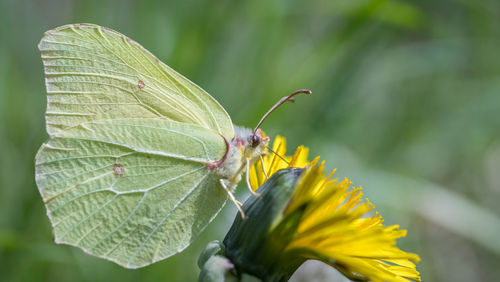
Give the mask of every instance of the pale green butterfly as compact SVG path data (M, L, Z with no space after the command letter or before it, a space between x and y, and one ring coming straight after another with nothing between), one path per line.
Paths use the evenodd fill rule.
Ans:
M251 163L265 153L269 138L263 137L259 127L269 112L262 118L255 130L234 127L229 116L216 100L202 89L160 61L135 41L115 31L92 24L77 24L63 26L46 32L39 45L44 66L47 95L46 128L50 138L40 149L36 157L36 181L55 234L55 242L77 246L90 254L107 259L127 268L142 267L168 257L186 248L218 213L229 196L241 211L241 205L231 193ZM311 93L306 90L300 90L278 102L270 112L299 93Z

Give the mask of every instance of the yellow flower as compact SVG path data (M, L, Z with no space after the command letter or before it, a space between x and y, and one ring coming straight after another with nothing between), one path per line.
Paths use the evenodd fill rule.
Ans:
M273 150L288 162L284 161L274 153L263 157L264 173L261 162L257 162L250 170L250 179L252 187L256 190L261 185L278 170L291 167L301 167L305 169L299 179L291 199L283 213L282 221L299 210L301 215L299 222L292 237L281 252L308 259L317 259L329 264L351 279L379 281L406 281L410 279L420 281L420 276L414 264L419 261L418 255L402 251L396 245L396 239L406 235L406 230L402 230L396 225L386 227L382 225L383 219L378 213L367 216L375 207L366 199L362 199L362 187L350 189L351 184L350 180L337 181L337 179L330 179L334 172L325 177L323 163L318 163L319 158L315 158L311 163L307 161L308 148L299 146L292 157L285 157L286 149L285 139L278 136L273 145Z

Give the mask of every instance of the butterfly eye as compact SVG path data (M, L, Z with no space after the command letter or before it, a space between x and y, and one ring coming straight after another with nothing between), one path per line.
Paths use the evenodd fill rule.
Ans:
M260 144L261 140L260 137L254 134L253 134L249 136L248 140L251 146L255 148L256 147Z

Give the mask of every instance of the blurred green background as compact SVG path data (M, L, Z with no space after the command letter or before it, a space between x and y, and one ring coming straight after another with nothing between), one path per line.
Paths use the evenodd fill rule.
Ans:
M417 265L424 281L498 281L500 277L500 65L500 0L391 1L387 0L254 1L133 1L1 0L0 9L0 281L195 281L198 274L196 257L208 241L223 238L236 212L230 204L191 247L179 255L139 270L125 270L112 263L86 255L77 248L53 244L51 229L34 181L34 154L47 137L44 126L45 93L42 64L36 46L44 31L67 23L88 22L110 27L136 40L169 65L208 91L227 109L235 124L253 127L269 107L281 97L301 88L313 89L313 96L298 97L296 103L287 105L272 115L263 127L270 136L280 134L287 137L289 151L301 143L311 148L311 156L321 155L329 169L338 168L337 178L349 177L356 186L363 186L366 194L385 218L387 224L399 224L410 232L397 243L402 249L418 253L423 260ZM323 281L343 281L338 276ZM240 187L240 198L246 194ZM298 273L294 281L302 281Z

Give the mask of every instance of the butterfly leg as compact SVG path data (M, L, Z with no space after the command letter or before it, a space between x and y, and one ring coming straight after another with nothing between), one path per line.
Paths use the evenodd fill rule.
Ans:
M249 177L250 159L248 158L246 158L246 183L250 193L254 196L260 197L262 195L258 193L257 193L252 189Z
M242 203L237 200L234 196L233 194L227 186L223 179L220 179L220 183L221 185L227 193L229 197L229 198L235 205L240 213L241 216L243 220L246 220L247 218L242 208Z
M263 158L262 159L262 155L259 156L260 159L262 170L266 178L266 180L269 178L266 172L266 171Z

